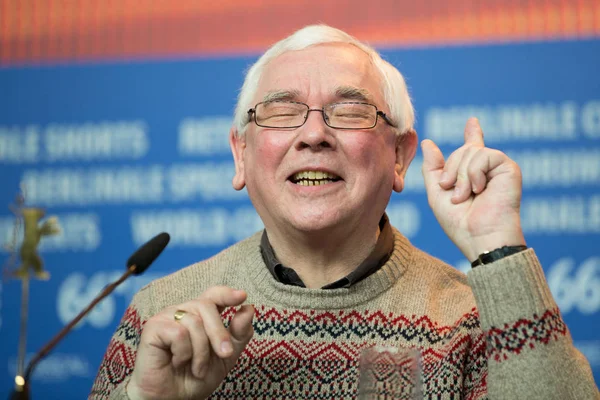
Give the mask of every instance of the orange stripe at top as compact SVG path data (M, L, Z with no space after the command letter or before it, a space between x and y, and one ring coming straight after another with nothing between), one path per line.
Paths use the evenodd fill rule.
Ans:
M293 2L274 0L251 1L227 0L208 2L193 0L163 1L145 0L0 0L0 65L111 59L153 58L258 52L305 25L322 22L344 30L371 44L400 47L476 43L600 37L600 1L594 0L461 0L447 1L381 0L377 2L366 2L362 0L297 0Z

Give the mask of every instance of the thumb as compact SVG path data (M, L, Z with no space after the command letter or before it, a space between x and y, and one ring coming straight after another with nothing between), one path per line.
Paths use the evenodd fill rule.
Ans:
M252 305L245 304L241 306L231 321L229 328L231 336L233 348L233 355L227 360L231 363L230 367L234 367L233 366L251 339L254 333L252 322L254 315L254 309Z
M421 142L421 147L423 154L423 158L422 171L426 188L428 191L437 187L439 183L440 177L445 164L444 157L441 151L433 141L426 139Z

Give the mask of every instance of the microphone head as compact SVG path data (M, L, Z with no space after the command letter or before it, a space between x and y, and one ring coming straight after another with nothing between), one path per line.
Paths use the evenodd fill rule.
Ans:
M170 239L170 235L166 232L162 232L147 242L135 251L130 257L127 262L127 269L135 265L134 275L138 275L144 272L152 263L160 255L167 245Z

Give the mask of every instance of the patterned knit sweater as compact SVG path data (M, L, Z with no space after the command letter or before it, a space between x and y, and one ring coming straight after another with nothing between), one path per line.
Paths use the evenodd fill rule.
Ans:
M272 277L264 263L259 248L261 234L256 234L213 257L151 283L136 294L110 342L89 399L127 399L126 386L134 366L137 348L145 321L165 307L194 299L212 285L225 285L248 292L248 303L255 305L254 335L233 369L210 399L352 399L357 397L359 376L358 361L361 350L375 344L417 348L421 354L424 398L432 399L600 399L588 362L572 345L572 340L549 290L537 258L532 249L474 269L466 276L443 262L415 248L395 229L394 251L388 262L377 272L349 288L327 290L303 288L281 284ZM222 313L225 322L230 321L236 310L229 308Z

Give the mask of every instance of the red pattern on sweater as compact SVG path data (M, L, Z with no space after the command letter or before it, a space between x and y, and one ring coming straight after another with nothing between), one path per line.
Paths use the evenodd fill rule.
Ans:
M144 322L143 323L136 309L130 306L125 312L116 331L109 344L90 394L90 398L95 398L102 399L107 398L111 391L129 375L133 372L138 344Z
M487 363L491 360L499 362L537 344L546 344L568 333L557 309L548 311L541 316L534 315L532 319L521 319L500 328L491 328L485 336L479 327L478 312L474 309L451 325L441 325L426 316L407 316L368 310L361 312L354 310L327 311L313 310L288 310L257 306L254 323L255 335L240 357L237 364L211 398L216 399L276 398L293 399L317 396L322 399L337 399L357 396L358 362L361 350L374 344L400 345L418 348L421 353L424 391L427 397L445 396L472 399L485 398L487 391ZM108 348L89 398L103 399L133 371L136 350L144 323L134 308L130 307L126 312ZM222 314L225 324L229 323L236 310L228 307Z

